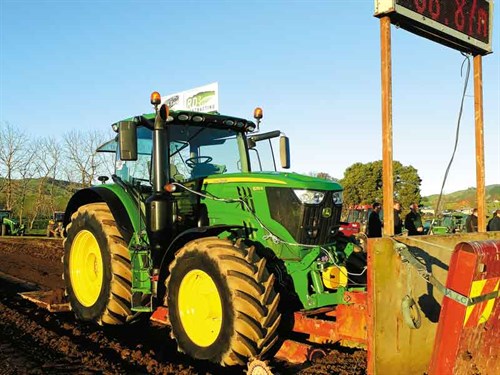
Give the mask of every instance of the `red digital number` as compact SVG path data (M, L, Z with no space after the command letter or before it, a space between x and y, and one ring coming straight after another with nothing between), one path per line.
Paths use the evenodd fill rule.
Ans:
M414 0L414 3L416 8L418 12L418 13L423 14L427 7L427 1L425 0Z
M466 0L455 0L456 6L457 4L457 9L455 13L454 22L455 20L455 25L459 31L463 31L465 26L465 21L464 8Z
M432 18L432 19L437 20L439 19L440 13L440 1L438 0L430 0L429 3L429 12Z
M429 2L426 1L428 0L414 0L414 4L416 9L418 13L423 14L427 9L433 19L435 20L439 19L440 13L440 1L438 0L429 0Z
M488 15L487 11L483 8L478 9L477 26L477 34L487 38L488 34L488 24L489 20L488 19Z
M476 12L477 4L477 0L473 0L472 5L472 7L469 13L469 22L468 33L471 37L473 35L474 29L473 31L474 21L474 17Z

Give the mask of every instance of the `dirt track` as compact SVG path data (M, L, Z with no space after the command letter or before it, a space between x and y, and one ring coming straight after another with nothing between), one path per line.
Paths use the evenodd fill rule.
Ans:
M76 321L72 313L51 314L22 299L16 293L36 288L45 289L63 288L61 256L63 255L62 242L58 240L16 238L0 238L0 365L0 374L94 374L98 373L113 374L133 373L138 374L232 374L243 373L245 369L225 369L207 362L194 360L176 351L176 342L169 338L169 329L147 321L126 327L101 327ZM364 374L366 370L366 353L360 350L351 352L333 350L325 357L312 364L307 364L299 367L271 361L270 365L274 368L274 374ZM16 282L15 277L28 282ZM14 277L1 278L2 274Z

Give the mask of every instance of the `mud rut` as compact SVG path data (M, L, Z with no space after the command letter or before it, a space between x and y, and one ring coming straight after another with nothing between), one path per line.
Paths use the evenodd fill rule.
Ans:
M72 313L52 314L19 297L17 293L29 290L63 288L61 256L63 252L61 239L0 238L0 374L184 374L236 374L245 373L245 368L223 368L204 361L197 361L177 352L175 341L169 338L169 328L147 321L122 327L101 327L76 321ZM325 358L300 366L293 366L277 361L270 362L274 374L301 374L308 375L339 374L346 375L366 373L366 352L361 350L332 350Z

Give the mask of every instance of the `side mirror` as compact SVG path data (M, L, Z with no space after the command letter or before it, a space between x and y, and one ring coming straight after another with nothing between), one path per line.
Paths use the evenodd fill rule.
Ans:
M134 161L138 159L137 152L137 143L136 122L132 121L122 121L118 123L119 127L119 144L120 160L125 161Z
M280 139L280 155L281 167L284 169L289 169L290 167L290 155L289 142L289 138L285 136L281 136Z

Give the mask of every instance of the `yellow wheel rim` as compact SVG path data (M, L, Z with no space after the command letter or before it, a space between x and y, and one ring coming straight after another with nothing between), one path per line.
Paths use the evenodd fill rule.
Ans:
M97 240L91 232L87 230L83 230L78 232L72 243L71 247L69 263L70 278L73 291L76 297L81 304L86 307L92 306L97 300L101 291L103 280L103 265L101 253Z
M201 347L207 347L215 342L221 329L222 323L222 302L216 286L212 278L202 270L197 269L189 272L185 275L181 282L178 294L178 304L180 320L185 331L189 338L197 345Z

